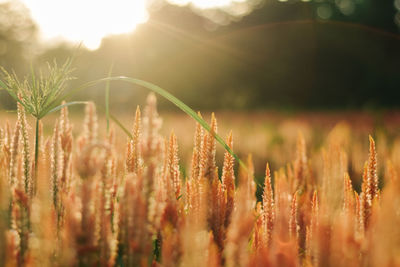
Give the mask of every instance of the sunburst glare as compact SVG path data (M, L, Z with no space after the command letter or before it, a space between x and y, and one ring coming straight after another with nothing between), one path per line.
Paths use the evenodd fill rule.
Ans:
M138 24L146 22L148 18L148 13L146 8L148 0L137 0L91 1L69 0L70 1L39 0L22 0L28 7L31 11L32 16L40 27L42 40L65 40L75 42L82 42L88 49L97 49L100 45L102 38L108 35L126 33L132 32ZM233 2L242 2L246 0L170 0L169 3L181 5L192 4L198 8L205 8L222 7L227 6Z

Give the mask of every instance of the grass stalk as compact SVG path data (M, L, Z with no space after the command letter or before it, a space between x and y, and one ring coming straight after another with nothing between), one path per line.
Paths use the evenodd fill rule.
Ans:
M37 177L38 171L38 167L39 149L40 138L39 133L39 126L40 120L38 119L36 119L35 134L35 146L34 165L34 173L32 179L32 192L34 196L36 193Z

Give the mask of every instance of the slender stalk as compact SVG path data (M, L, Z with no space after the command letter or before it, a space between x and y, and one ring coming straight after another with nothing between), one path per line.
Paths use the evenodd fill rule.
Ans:
M37 119L36 120L35 140L35 154L34 169L34 173L32 181L32 194L35 195L36 193L36 186L37 180L38 166L39 148L39 121L41 120Z

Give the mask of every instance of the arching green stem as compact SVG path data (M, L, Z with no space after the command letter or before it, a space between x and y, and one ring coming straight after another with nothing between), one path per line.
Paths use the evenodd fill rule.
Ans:
M164 89L160 87L149 82L144 81L139 79L131 78L123 76L119 76L117 77L110 77L97 80L89 82L69 92L64 98L70 97L77 92L81 90L98 84L103 82L116 81L122 81L141 86L150 90L160 95L170 101L187 114L194 119L207 131L212 133L217 142L221 144L224 148L227 151L231 154L244 170L247 170L247 167L218 134L211 132L211 128L209 124L205 120L198 116L196 112L183 102L170 93ZM125 127L120 123L116 123L126 132L127 132ZM115 121L116 121L115 117L109 117Z

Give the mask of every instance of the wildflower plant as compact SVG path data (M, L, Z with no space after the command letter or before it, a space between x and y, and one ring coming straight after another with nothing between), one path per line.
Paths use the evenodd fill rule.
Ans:
M71 75L72 70L71 66L72 60L68 59L60 68L54 60L53 66L49 63L46 65L48 66L47 75L41 70L38 75L32 69L30 77L25 77L23 81L20 81L15 72L9 73L3 68L1 68L5 80L0 81L0 86L8 92L14 99L22 105L27 112L39 120L46 116L60 101L60 97L65 89L67 81L73 79Z
M357 173L347 168L351 162L341 144L342 132L330 135L327 151L316 152L317 158L307 151L307 139L299 132L295 153L286 166L276 170L275 164L266 164L264 184L260 192L256 193L255 166L250 153L245 166L233 152L233 138L230 132L225 142L217 133L217 119L212 113L210 124L180 100L160 87L141 80L125 77L110 77L93 81L65 93L66 84L71 78L71 59L61 66L48 65L47 75L33 73L21 82L14 73L10 74L4 70L0 86L14 98L18 106L18 116L14 129L8 124L0 130L0 216L0 239L0 266L207 266L211 267L234 266L400 266L400 232L398 228L400 221L400 181L398 174L400 167L400 137L392 149L392 157L379 152L373 138L369 137L369 156L364 168L360 191L356 192L352 183L357 181ZM161 134L162 120L157 111L157 101L154 94L149 95L143 114L137 106L132 131L127 130L109 111L110 81L122 81L145 88L161 95L197 121L189 177L179 170L183 161L178 157L178 139L172 131L169 140ZM117 142L113 128L107 129L107 136L103 139L94 102L64 102L77 91L106 81L106 110L107 126L111 118L129 137L125 145ZM79 139L72 136L72 124L68 117L68 106L86 103L84 123ZM53 135L45 143L39 122L47 115L61 109L60 118L55 122ZM29 134L26 113L36 117L35 162L30 160ZM217 141L226 148L220 177L216 158ZM36 188L34 177L39 177L36 195L31 195ZM241 165L236 175L235 164ZM359 138L349 133L347 138ZM383 177L381 165L386 170ZM356 146L351 146L353 154Z
M236 160L226 151L222 167L215 160L217 123L216 117L212 115L210 133L205 132L197 122L189 177L179 170L183 160L178 157L178 139L172 131L169 140L161 133L161 118L158 114L155 95L151 93L143 113L137 108L128 142L117 142L112 127L105 137L98 121L95 103L87 103L82 130L78 138L73 138L71 130L72 126L65 103L59 118L55 123L52 138L40 145L39 176L37 195L30 197L25 180L30 173L26 166L30 163L23 109L19 103L17 122L13 130L8 124L0 132L0 213L9 214L6 218L0 217L0 266L207 266L211 267L292 266L399 266L399 221L400 185L398 175L400 164L400 146L393 149L395 157L386 156L395 163L385 163L378 151L374 139L370 136L369 153L361 154L366 160L360 195L355 192L352 184L357 173L349 172L322 152L318 154L320 164L310 165L310 159L318 160L306 152L306 139L299 134L296 152L287 166L278 169L273 165L266 164L263 190L256 195L255 168L251 155L246 162L248 169L235 171ZM324 187L325 179L342 184L341 192L330 186ZM231 132L226 139L229 148L233 150L233 140ZM329 162L336 172L324 171ZM337 194L337 203L332 203L330 194ZM386 174L384 178L379 167L385 166ZM381 178L386 179L382 187L378 186ZM222 168L222 176L218 172L218 167Z
M27 76L21 81L18 77L15 72L9 73L3 68L1 68L3 79L0 79L0 88L6 90L14 100L20 104L26 112L36 118L35 151L35 159L34 163L35 169L34 178L37 174L37 165L39 149L39 124L40 120L50 113L59 110L64 106L80 103L82 102L71 102L60 105L60 104L63 99L63 93L65 90L67 82L73 78L71 74L73 70L72 65L72 59L67 59L64 64L60 66L54 60L53 64L48 63L46 73L42 69L36 74L32 67L30 76Z

